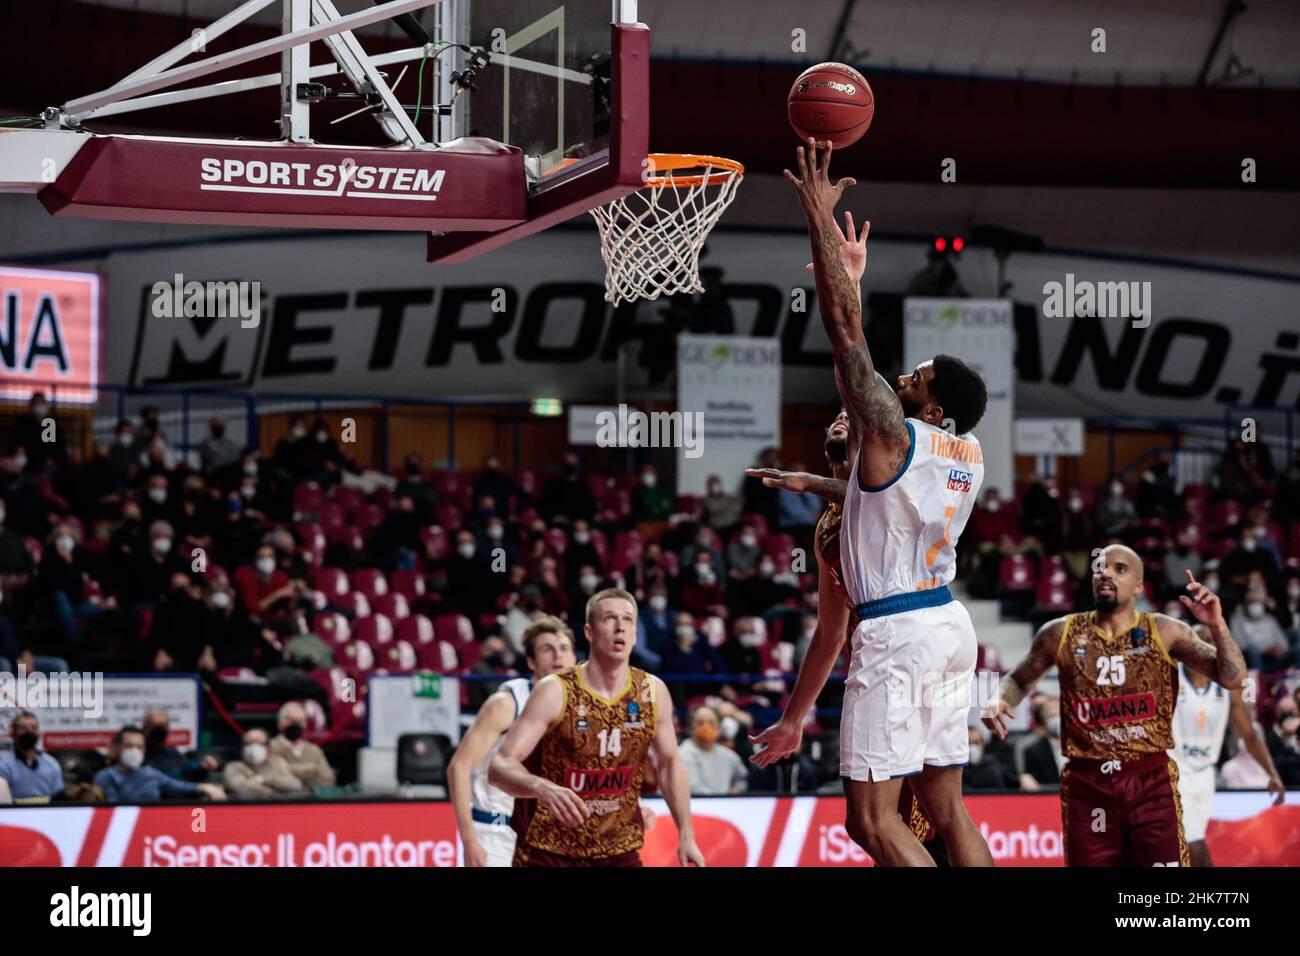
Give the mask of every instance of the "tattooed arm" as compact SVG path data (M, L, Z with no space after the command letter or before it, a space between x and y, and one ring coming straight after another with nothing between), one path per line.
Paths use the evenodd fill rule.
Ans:
M1185 623L1162 614L1156 615L1160 635L1170 656L1202 674L1229 690L1239 689L1245 680L1247 669L1242 652L1231 635L1227 624L1223 617L1220 599L1215 593L1195 579L1188 569L1186 589L1190 594L1180 596L1180 601L1208 631L1213 643L1204 641Z
M1034 638L1028 653L1019 664L1002 682L998 696L991 702L981 719L1000 739L1005 739L1008 731L1006 718L1011 715L1035 683L1055 665L1059 645L1064 632L1066 620L1063 616L1048 622L1039 629Z
M749 468L745 470L746 477L761 477L765 486L789 491L795 493L811 493L832 504L842 504L845 492L846 480L832 477L825 477L803 472L792 472L769 468Z
M784 175L795 185L808 220L819 309L833 353L837 386L856 434L875 453L862 456L860 479L873 486L887 482L901 471L910 443L903 410L894 389L876 370L863 334L860 289L841 259L841 242L845 239L834 220L834 208L844 190L855 182L846 178L832 186L827 175L833 149L827 144L819 157L816 145L810 139L807 150L798 148L799 177L786 170ZM869 231L869 223L864 223L863 236Z

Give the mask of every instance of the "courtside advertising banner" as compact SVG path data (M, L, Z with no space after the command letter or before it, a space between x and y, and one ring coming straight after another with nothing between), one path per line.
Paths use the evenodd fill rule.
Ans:
M43 749L54 751L62 749L105 749L116 732L125 725L141 726L147 709L157 707L165 711L169 719L168 745L184 750L197 748L200 722L200 682L194 675L58 675L28 674L23 695L0 694L0 727L7 729L19 710L29 710L38 717ZM58 706L56 681L75 676L84 691L79 697L76 706ZM35 684L39 681L43 684L43 698L37 697Z
M904 305L904 371L909 372L918 365L941 353L957 357L969 364L983 377L989 393L985 414L973 431L980 443L984 459L984 488L996 488L1004 498L1013 497L1013 435L1016 338L1010 300L906 298Z
M740 336L701 336L685 334L678 337L678 415L669 424L680 425L677 458L678 494L704 495L709 475L716 474L730 481L754 464L762 449L781 446L780 421L782 394L782 364L780 343L775 340Z
M448 802L396 801L344 803L93 807L20 807L0 809L0 866L128 866L441 867L457 865L460 848L453 813ZM852 867L873 865L869 857L849 839L843 825L845 809L843 797L779 797L694 798L691 803L697 841L710 866ZM1208 848L1218 866L1300 866L1300 793L1288 793L1286 804L1274 808L1267 792L1218 792L1207 834ZM1063 866L1059 796L1040 794L968 796L965 803L999 866ZM642 804L651 819L642 856L647 866L676 866L677 832L663 799L645 799ZM196 826L196 810L202 809L202 827Z
M0 265L0 401L27 402L34 391L41 390L61 404L95 404L100 368L102 280L99 274L16 268Z

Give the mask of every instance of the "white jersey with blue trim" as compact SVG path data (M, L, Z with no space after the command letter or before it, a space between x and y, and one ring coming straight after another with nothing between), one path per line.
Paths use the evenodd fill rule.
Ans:
M857 458L846 486L841 533L840 552L845 588L855 605L895 595L923 591L949 584L956 573L955 545L969 518L983 480L984 469L981 446L972 434L956 437L919 419L906 420L912 445L900 474L875 489L862 486Z
M1230 716L1231 694L1221 686L1212 682L1199 690L1191 681L1184 666L1179 663L1180 682L1173 722L1174 747L1170 752L1182 771L1189 774L1213 770L1218 764Z
M484 759L471 773L471 793L472 807L481 811L508 816L513 812L514 798L488 783L488 771L491 761L499 749L505 737L504 733L494 744ZM515 700L515 711L514 720L518 718L531 692L533 682L531 678L522 677L509 680L503 683L500 689L508 690Z

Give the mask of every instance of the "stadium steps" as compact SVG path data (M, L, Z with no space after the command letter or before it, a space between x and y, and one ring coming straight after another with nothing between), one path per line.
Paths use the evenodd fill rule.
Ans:
M972 598L960 581L954 581L950 586L953 593L965 606L975 627L979 643L994 648L997 652L1004 670L1009 670L1021 659L1030 646L1033 630L1026 621L1002 621L999 601Z

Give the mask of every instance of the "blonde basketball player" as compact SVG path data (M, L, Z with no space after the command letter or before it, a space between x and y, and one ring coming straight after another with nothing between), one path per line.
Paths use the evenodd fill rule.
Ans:
M507 867L511 865L516 839L510 823L514 802L512 797L488 783L489 764L509 729L522 711L536 681L573 667L576 661L571 630L562 620L547 616L533 621L524 631L522 641L531 676L507 680L484 704L457 748L448 768L448 778L451 800L462 843L464 865L468 867Z
M958 359L940 354L891 384L877 372L863 334L859 289L840 258L841 244L856 237L839 232L833 211L851 178L832 185L827 175L833 148L810 142L798 151L799 176L784 171L797 190L808 221L819 309L832 348L837 384L860 450L847 481L840 540L844 584L858 615L841 721L840 769L848 802L848 831L859 835L877 865L928 866L934 862L897 811L902 779L909 775L923 810L943 839L954 866L992 865L992 855L961 801L961 768L968 762L968 717L977 647L971 618L946 587L955 575L955 544L971 512L984 474L980 443L969 433L983 415L988 395L980 375Z

